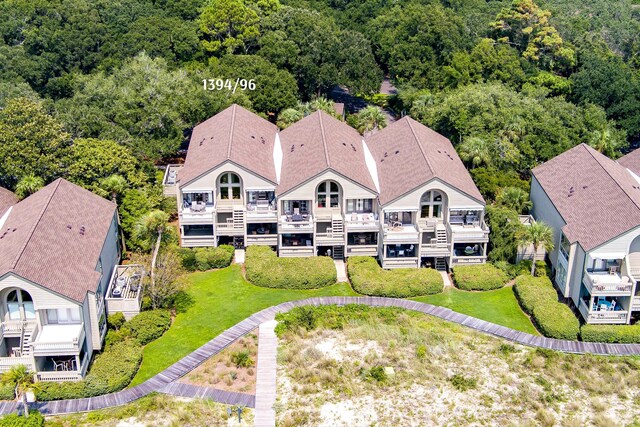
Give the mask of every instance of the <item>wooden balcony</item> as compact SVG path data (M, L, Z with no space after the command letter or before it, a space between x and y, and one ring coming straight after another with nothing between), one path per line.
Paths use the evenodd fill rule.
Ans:
M248 234L245 242L247 246L250 245L276 246L277 246L278 242L278 238L277 234Z
M347 257L350 256L378 256L378 245L348 245L346 253Z
M630 296L633 289L633 284L630 280L624 281L619 273L610 274L607 272L589 272L585 271L583 277L583 283L591 295L600 296Z
M32 353L35 356L71 354L77 354L81 349L85 335L83 324L50 324L48 325L43 325L35 340L31 343Z
M315 255L313 246L286 246L284 247L280 247L278 252L280 257L309 257Z

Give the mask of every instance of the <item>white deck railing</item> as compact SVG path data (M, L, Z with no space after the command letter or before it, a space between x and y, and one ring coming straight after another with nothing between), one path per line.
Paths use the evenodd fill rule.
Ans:
M24 356L20 357L0 357L0 372L5 372L9 370L14 366L23 365L27 367L31 371L35 371L35 365L33 356Z

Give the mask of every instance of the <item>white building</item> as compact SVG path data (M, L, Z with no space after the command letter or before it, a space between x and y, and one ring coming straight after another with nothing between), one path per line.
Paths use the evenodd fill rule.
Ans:
M16 365L25 364L41 381L64 381L81 379L86 372L93 354L101 349L106 330L105 296L119 259L118 230L115 204L62 179L58 179L19 203L5 189L0 196L0 346L0 373Z
M175 192L178 200L182 247L211 246L227 243L239 245L267 245L275 248L280 256L330 255L337 258L359 255L378 257L385 268L402 267L417 267L423 264L444 268L461 263L485 263L489 231L484 222L484 201L449 140L410 118L406 117L365 139L349 126L323 112L315 112L280 132L276 126L239 106L233 105L194 128L184 167L168 167L165 182L167 194Z
M629 323L633 311L640 311L640 298L636 296L636 280L640 278L640 179L637 174L640 167L640 152L636 151L615 162L585 144L581 144L537 167L532 172L531 199L533 203L532 214L536 220L549 224L554 230L554 249L549 255L555 277L555 283L562 295L571 300L587 323Z

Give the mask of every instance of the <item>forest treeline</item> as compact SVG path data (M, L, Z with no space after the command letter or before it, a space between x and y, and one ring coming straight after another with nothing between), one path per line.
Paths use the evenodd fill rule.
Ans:
M155 180L152 163L174 156L194 125L236 102L275 122L282 111L328 93L337 84L364 96L376 93L385 74L398 88L398 95L384 101L399 113L408 114L451 139L486 198L493 201L500 186L527 187L529 169L583 141L614 158L640 142L640 5L638 0L413 0L409 1L371 0L3 0L0 9L0 185L14 189L23 177L36 177L46 182L62 175L89 188L99 189L99 181L120 170L133 189ZM254 79L256 90L203 90L203 79ZM88 153L105 161L86 159Z

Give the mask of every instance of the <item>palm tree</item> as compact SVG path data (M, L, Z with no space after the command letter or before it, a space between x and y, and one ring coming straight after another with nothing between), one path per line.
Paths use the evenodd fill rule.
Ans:
M117 205L117 196L123 193L126 188L127 188L128 184L124 177L117 174L113 174L102 180L100 184L101 188L109 193L110 193L113 203ZM123 230L121 226L119 214L118 212L117 218L120 234L122 246L122 250L126 253L126 245Z
M290 126L296 122L302 119L304 116L302 112L296 109L292 108L288 108L282 111L281 111L279 115L276 123L279 128L284 129Z
M153 210L139 218L134 227L133 233L134 237L151 243L155 237L155 241L151 263L151 270L150 274L152 291L155 289L155 269L158 255L164 232L167 230L168 225L169 215L161 210Z
M535 256L537 253L539 247L543 246L547 252L554 249L553 236L553 229L547 224L543 222L535 222L528 226L525 226L519 237L519 244L524 246L533 245L534 258L532 264L531 271L531 275L535 276Z
M29 416L29 409L27 401L26 392L34 388L34 378L32 374L25 365L15 365L8 371L3 374L1 380L2 384L9 384L14 387L15 397L21 401L25 418Z
M605 155L611 158L617 157L620 148L625 145L625 140L621 136L621 135L614 130L608 125L604 125L602 129L593 131L588 142L590 146Z
M41 189L44 185L44 180L41 178L32 174L23 176L17 184L15 193L19 199L23 199L36 192Z
M311 100L308 104L312 112L320 110L325 112L332 116L337 117L337 113L336 113L333 101L328 99L324 97L318 97Z
M469 164L472 169L483 164L489 164L491 160L491 155L489 145L486 140L478 137L468 137L459 147L459 154L461 159Z
M517 187L505 187L498 195L496 199L498 204L507 207L520 213L524 213L532 207L532 203L529 199L528 193L521 188Z
M360 133L365 134L386 127L387 124L385 115L379 107L371 105L364 108L357 113L357 128Z

